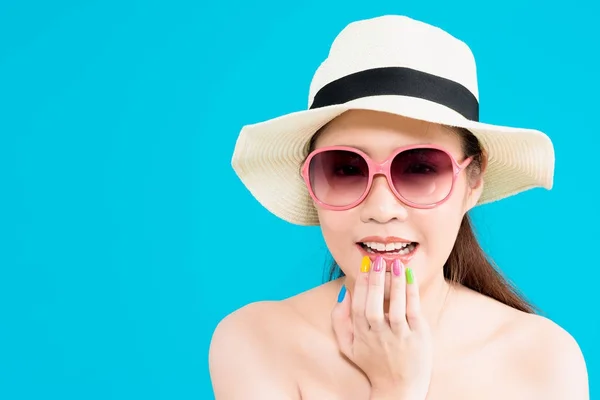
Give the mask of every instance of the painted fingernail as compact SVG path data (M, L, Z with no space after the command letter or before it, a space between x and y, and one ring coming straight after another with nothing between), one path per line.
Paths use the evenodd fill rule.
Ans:
M371 262L369 257L368 256L364 256L362 260L361 266L360 269L363 273L369 272Z
M396 259L395 259L392 264L392 270L395 276L400 276L401 272L401 268L402 266L400 260Z
M373 267L375 272L380 272L383 268L383 266L385 262L381 256L378 256L376 259Z
M406 270L406 276L407 282L408 284L412 284L414 281L414 277L412 269L407 267Z
M344 298L346 293L346 288L343 284L338 295L337 303L338 301L338 303L342 302Z

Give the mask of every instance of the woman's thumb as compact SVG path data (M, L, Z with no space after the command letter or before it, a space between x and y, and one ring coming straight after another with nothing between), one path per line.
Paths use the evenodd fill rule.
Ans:
M352 353L353 333L351 315L351 302L350 293L347 293L345 285L344 287L343 285L338 296L338 302L334 307L331 314L332 325L338 345L342 353L347 357L352 360Z

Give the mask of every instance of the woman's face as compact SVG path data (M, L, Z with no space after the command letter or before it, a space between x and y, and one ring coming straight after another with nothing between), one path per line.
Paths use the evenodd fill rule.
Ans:
M379 241L368 237L388 238L393 237L416 243L415 249L408 256L406 265L413 269L421 285L426 285L434 276L438 276L453 247L464 214L477 202L482 186L480 181L468 180L466 171L462 171L457 178L452 194L446 202L434 208L420 209L409 207L403 203L393 194L383 174L375 177L370 191L364 201L354 208L343 211L332 211L317 207L322 232L328 248L350 282L354 281L360 269L361 260L367 253L373 262L377 255L364 248L364 241ZM464 158L459 134L442 126L388 114L369 111L350 111L335 119L322 131L315 144L316 149L328 146L343 145L360 149L376 162L384 161L399 147L416 144L433 144L444 147L460 164ZM389 292L389 271L386 280L386 297ZM385 256L389 260L399 256ZM392 266L388 261L388 272Z

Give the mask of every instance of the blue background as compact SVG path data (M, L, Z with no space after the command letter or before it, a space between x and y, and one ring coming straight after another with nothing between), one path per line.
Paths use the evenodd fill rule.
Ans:
M229 162L240 126L306 107L309 81L336 34L352 20L392 13L405 14L440 26L470 44L478 61L483 121L543 129L554 139L557 157L555 189L550 192L540 189L476 209L474 216L484 247L527 296L579 340L588 364L592 395L600 392L600 320L597 304L599 218L595 190L598 180L598 72L597 45L600 33L591 1L551 5L543 1L361 1L243 2L203 5L201 1L17 1L0 3L0 398L5 399L212 399L206 356L213 328L228 312L255 300L284 298L321 283L329 258L317 228L302 228L280 221L260 207L236 178Z

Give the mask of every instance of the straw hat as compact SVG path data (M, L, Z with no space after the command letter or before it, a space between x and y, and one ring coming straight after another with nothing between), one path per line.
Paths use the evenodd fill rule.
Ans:
M403 16L388 15L349 23L336 37L327 57L314 74L310 87L307 109L243 127L237 140L232 159L232 166L240 179L255 198L268 210L283 220L300 225L319 225L317 214L299 171L312 135L321 127L344 112L353 109L362 109L386 112L444 125L466 128L478 138L489 156L484 179L484 189L478 204L489 203L535 187L552 188L554 171L554 148L548 135L536 130L487 124L479 121L479 98L475 59L470 48L463 42L437 27Z

